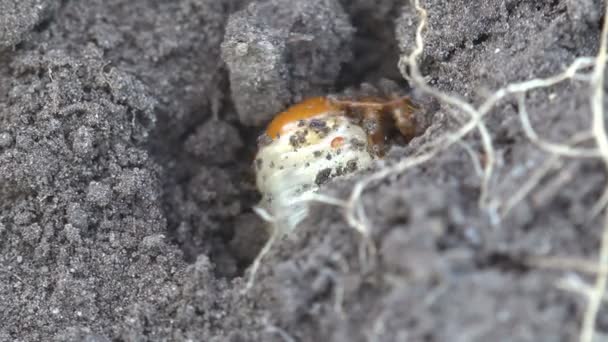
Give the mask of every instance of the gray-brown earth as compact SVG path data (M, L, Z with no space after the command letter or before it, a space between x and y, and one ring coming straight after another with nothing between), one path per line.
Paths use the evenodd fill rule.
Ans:
M577 338L585 302L581 296L558 289L554 284L569 272L531 268L525 261L531 256L596 257L601 229L599 220L588 221L590 208L601 194L606 178L600 161L568 159L542 179L538 187L499 222L478 206L481 180L467 151L458 144L422 166L371 185L362 197L378 254L360 261L361 236L348 226L337 208L317 203L298 231L280 243L266 256L253 290L243 296L244 272L266 238L262 221L250 210L257 200L251 167L258 133L273 114L303 97L347 89L388 78L408 87L397 67L399 55L411 52L417 18L407 0L271 0L265 1L223 0L129 1L123 0L0 0L0 341L320 341L571 341ZM556 74L578 57L596 54L603 11L599 0L490 0L481 2L422 0L430 15L421 67L430 85L478 102L502 84ZM507 199L549 156L527 140L518 121L515 99L508 98L486 120L498 156L491 184L490 199ZM561 141L590 126L587 83L572 82L527 94L527 105L537 132L551 141ZM387 160L399 160L457 125L448 106L428 104L424 113L431 127L406 147L394 147ZM335 180L324 186L324 192L345 198L360 174L348 180ZM483 152L477 133L465 139L476 156ZM597 330L608 334L608 313L601 310Z

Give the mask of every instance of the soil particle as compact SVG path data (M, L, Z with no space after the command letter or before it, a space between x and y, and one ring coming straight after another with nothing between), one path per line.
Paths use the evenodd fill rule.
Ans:
M308 130L304 129L304 130L300 129L293 133L294 134L290 136L289 142L292 147L296 150L300 147L306 144L306 138L308 134Z
M323 184L328 182L330 178L332 170L331 168L327 168L318 172L315 179L315 184L319 186Z
M294 1L288 0L272 0L261 2L253 2L244 9L232 15L227 25L225 38L222 47L222 56L229 69L232 99L239 114L240 121L247 125L260 125L269 121L272 116L291 104L302 98L326 93L333 82L337 79L343 63L347 62L352 58L351 43L353 30L348 17L339 3L331 0Z

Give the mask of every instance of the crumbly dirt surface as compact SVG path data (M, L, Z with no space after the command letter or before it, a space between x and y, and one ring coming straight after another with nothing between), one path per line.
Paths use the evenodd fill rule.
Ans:
M0 341L576 341L586 301L580 294L559 288L560 281L592 279L565 267L557 270L531 266L529 259L543 257L596 258L601 234L600 220L588 214L607 183L602 163L592 159L565 158L557 161L528 195L502 215L510 198L551 156L531 143L520 126L515 97L504 99L485 119L496 153L496 167L489 184L488 207L479 207L482 180L475 161L483 166L484 156L479 134L474 133L421 166L368 185L361 198L373 247L347 224L338 206L312 204L310 215L295 232L276 244L264 259L253 287L243 295L249 266L267 237L263 222L250 210L258 200L252 170L257 136L273 111L306 96L361 86L387 78L409 89L397 66L399 58L412 51L418 18L409 1L401 0L266 0L86 1L0 0L0 323ZM603 10L599 0L505 1L425 0L429 21L420 65L429 85L477 103L506 83L558 74L577 57L597 53ZM548 141L563 142L590 125L588 85L583 79L527 93L525 100L534 129ZM395 146L386 157L387 164L412 155L465 120L453 109L411 89L422 105L419 136L406 146ZM323 186L323 193L345 199L364 171L350 178L334 180ZM608 334L608 311L599 310L597 333Z

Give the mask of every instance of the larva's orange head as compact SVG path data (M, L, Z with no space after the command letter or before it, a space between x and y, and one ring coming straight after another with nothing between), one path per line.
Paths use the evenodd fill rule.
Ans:
M339 111L338 107L325 97L314 97L301 102L292 106L285 111L277 115L271 122L266 129L266 133L270 138L275 139L285 131L291 125L297 124L300 120L304 120L328 115Z

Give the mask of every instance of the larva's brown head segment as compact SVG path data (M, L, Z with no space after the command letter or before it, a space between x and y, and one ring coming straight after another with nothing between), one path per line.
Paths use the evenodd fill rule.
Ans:
M408 141L414 137L416 129L414 112L419 109L406 95L392 100L388 100L380 98L374 97L363 98L358 100L343 100L335 98L329 98L331 104L359 122L366 132L368 136L368 144L371 151L374 155L381 157L386 153L386 142L392 129L396 128L404 138Z
M404 138L408 141L414 137L416 132L415 112L421 109L411 101L410 97L405 96L386 103L385 110L389 112L394 121L394 125L399 131Z

